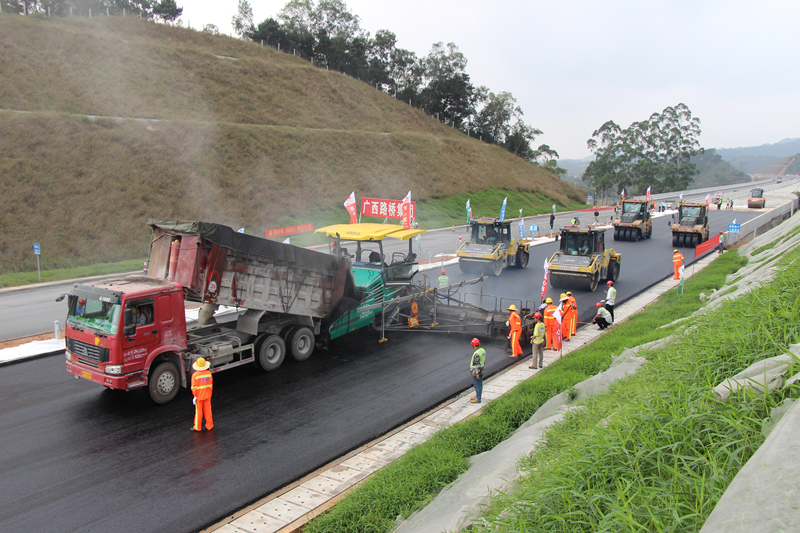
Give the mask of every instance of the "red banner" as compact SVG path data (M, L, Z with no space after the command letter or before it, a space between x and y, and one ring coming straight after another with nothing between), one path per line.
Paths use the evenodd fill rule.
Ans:
M356 200L353 191L350 196L346 200L343 205L344 205L350 215L350 224L354 224L357 222L356 211L356 206L355 208Z
M266 238L274 238L285 237L290 235L314 231L313 222L305 224L287 227L266 230L265 233Z
M708 239L707 241L696 246L695 251L695 258L703 254L709 250L719 245L719 240L722 236L721 232L717 237L713 237Z
M397 219L403 219L403 200L395 200L372 198L361 198L361 215L364 216ZM411 208L410 217L412 221L416 218L416 202L410 202Z

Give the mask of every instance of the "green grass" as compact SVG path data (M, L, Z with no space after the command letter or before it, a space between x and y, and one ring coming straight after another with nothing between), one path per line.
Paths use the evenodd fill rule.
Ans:
M41 271L41 283L47 282L81 278L100 275L133 272L142 272L144 259L137 259L111 263L105 263L73 268L45 270ZM17 273L0 274L0 287L15 287L39 283L37 271Z
M680 327L675 325L657 329L679 318L689 315L701 307L699 294L722 286L726 276L745 264L745 260L732 253L722 255L704 270L686 281L684 295L678 295L674 290L667 293L644 312L636 314L590 344L555 362L533 378L522 383L506 394L488 404L480 415L439 431L430 439L370 478L330 510L314 520L303 529L305 533L361 532L380 533L390 531L398 514L406 517L432 499L441 488L453 481L467 468L469 457L492 448L505 439L551 397L572 387L588 377L608 368L612 355L620 353L625 347L633 347L669 335ZM535 525L529 525L529 530L536 530Z
M529 474L514 492L495 500L485 517L488 525L472 528L474 532L495 531L698 531L737 472L763 442L761 429L771 410L787 396L798 397L797 387L768 394L740 393L723 405L713 399L712 389L723 380L759 360L788 352L788 346L800 340L800 289L792 267L784 269L775 280L747 297L738 299L694 321L691 335L681 335L668 347L645 354L649 362L630 378L616 382L608 392L585 401L587 409L570 415L546 433L546 444L522 463ZM794 251L780 263L785 267L800 257L800 251Z

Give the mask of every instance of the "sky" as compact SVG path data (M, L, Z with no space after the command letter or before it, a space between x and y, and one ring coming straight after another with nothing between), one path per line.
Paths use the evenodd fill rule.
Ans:
M676 0L625 1L615 0L497 0L492 3L474 0L344 0L351 12L360 17L361 27L372 35L381 28L397 34L397 46L426 57L434 42L455 43L468 60L466 70L475 86L485 85L491 92L511 92L524 112L524 121L544 132L532 145L547 144L564 159L578 159L592 155L585 143L609 119L624 127L683 102L701 122L700 144L706 148L732 148L776 143L783 139L800 137L800 69L797 61L800 49L800 1ZM222 33L232 34L231 20L237 12L238 0L176 0L183 10L182 23L198 30L207 24L215 24ZM276 18L287 0L250 0L256 24L270 17Z

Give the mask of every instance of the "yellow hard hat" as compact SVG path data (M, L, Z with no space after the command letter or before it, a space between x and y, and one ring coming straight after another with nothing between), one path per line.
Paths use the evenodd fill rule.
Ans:
M506 309L516 311L517 309L515 305L513 304L511 305Z
M193 369L197 371L206 370L210 367L210 362L206 361L203 357L199 357L192 366Z
M680 252L676 249L674 249L673 253L678 253Z
M562 299L566 297L566 293L561 293L559 298Z
M552 303L552 300L549 296L545 301L545 303Z
M572 296L572 293L569 291L568 290L565 294L568 296Z

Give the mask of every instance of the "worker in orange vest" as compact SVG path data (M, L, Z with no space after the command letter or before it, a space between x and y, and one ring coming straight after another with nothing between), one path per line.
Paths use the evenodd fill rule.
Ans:
M674 267L674 279L677 280L679 279L679 269L683 263L684 257L676 248L673 252L673 257L672 259Z
M552 303L552 299L548 297L545 301L547 305L544 310L543 314L545 327L546 327L546 345L545 349L555 349L556 345L554 341L556 333L556 329L558 324L554 316L554 312L556 311L557 307Z
M192 366L194 371L191 378L191 389L194 397L192 402L195 406L195 414L194 423L190 430L198 432L202 430L203 417L205 417L206 429L213 430L213 422L211 406L211 400L213 389L213 377L209 370L210 366L210 362L206 361L203 357L199 357Z
M560 296L560 303L562 319L562 339L569 342L571 334L571 324L570 322L572 314L572 309L569 297L563 292Z
M570 336L576 334L576 327L578 315L577 304L575 299L570 291L568 291L565 293L569 298L569 302L571 309L571 314L569 318L570 324Z
M516 358L522 355L522 349L520 344L520 340L522 333L521 321L515 305L512 304L506 309L510 311L510 315L506 324L509 328L509 338L512 350L512 354L511 357Z

